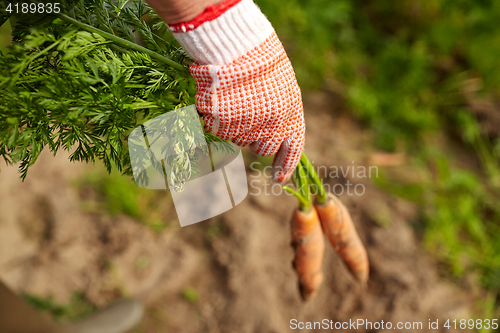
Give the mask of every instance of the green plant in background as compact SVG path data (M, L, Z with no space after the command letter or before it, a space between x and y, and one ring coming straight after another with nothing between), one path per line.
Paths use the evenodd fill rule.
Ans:
M74 321L91 314L96 308L89 302L85 298L81 293L74 293L72 296L70 301L66 304L58 304L50 297L41 297L29 294L24 294L23 297L26 302L40 311L50 313L51 316L57 320L62 321Z
M194 287L186 287L182 292L182 297L187 301L190 303L195 303L199 298L199 294Z
M100 212L114 216L121 214L128 215L156 232L161 232L169 225L169 221L165 217L167 211L174 208L165 204L164 199L165 192L161 191L161 195L156 191L140 188L133 181L127 177L123 177L120 173L116 172L107 173L100 170L96 170L86 174L82 179L76 181L75 185L81 194L82 198L81 202L83 209L89 212Z
M468 273L476 273L484 287L495 292L500 289L500 222L499 189L495 181L480 172L449 166L451 159L440 157L432 162L436 166L437 172L425 188L420 199L424 203L426 223L426 230L424 236L424 241L428 249L441 260L449 265L451 273L457 277L461 277Z
M90 185L90 186L84 190L95 189L98 193L104 209L111 215L115 215L119 213L123 213L138 219L143 217L143 213L139 205L138 198L142 191L134 183L114 172L108 175L101 172L93 172L86 175L79 187ZM152 192L150 191L145 191L145 194Z

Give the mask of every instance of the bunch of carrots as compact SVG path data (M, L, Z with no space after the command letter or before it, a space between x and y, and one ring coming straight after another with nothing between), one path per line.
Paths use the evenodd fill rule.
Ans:
M326 192L310 161L305 154L302 154L300 163L297 167L292 178L297 189L296 191L287 186L283 186L285 190L297 197L299 204L298 208L294 210L291 222L292 243L295 253L293 265L298 277L300 292L303 300L306 301L315 297L324 278L321 267L325 248L324 233L330 243L356 279L363 284L367 282L369 274L369 264L366 251L357 233L349 213L344 205L332 194ZM313 199L312 188L316 189Z

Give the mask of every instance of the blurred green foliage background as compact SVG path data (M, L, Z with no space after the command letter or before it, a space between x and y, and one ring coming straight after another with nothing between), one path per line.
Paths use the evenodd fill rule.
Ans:
M417 203L421 211L424 243L431 253L445 263L447 273L459 280L467 274L475 276L497 302L500 285L500 220L499 179L500 123L493 122L500 114L500 104L496 104L500 97L500 2L495 0L316 0L300 1L256 0L271 21L288 51L303 90L324 89L339 95L346 103L350 112L374 132L375 148L389 152L402 152L411 157L411 163L404 172L418 174L419 182L396 180L388 168L375 183L389 191ZM477 101L495 106L480 115L473 110ZM494 128L487 131L488 124Z
M297 74L298 81L304 91L321 89L334 93L345 101L349 111L373 132L375 149L389 152L402 152L411 158L405 172L418 175L418 181L396 179L389 168L382 170L376 184L394 194L415 202L421 211L422 221L415 221L417 227L421 227L424 244L429 251L445 264L445 273L460 281L466 275L475 277L490 294L487 311L493 313L500 300L497 292L500 288L500 123L494 123L500 113L500 4L498 0L292 0L284 2L276 0L255 0L274 25L288 52ZM0 49L5 47L10 31L7 23L0 27ZM476 105L480 102L491 105L486 111L478 114ZM113 199L105 184L100 184L104 194Z

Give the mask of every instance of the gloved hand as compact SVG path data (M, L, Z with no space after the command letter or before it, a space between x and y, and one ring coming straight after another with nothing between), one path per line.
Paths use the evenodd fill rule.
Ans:
M284 182L288 179L299 162L304 144L305 127L301 95L292 66L271 24L252 0L227 0L217 5L209 7L192 21L169 26L175 37L186 51L196 61L189 68L197 84L196 107L204 116L205 130L224 140L230 140L240 146L250 145L251 150L260 155L266 156L276 154L272 168L273 179L278 182Z

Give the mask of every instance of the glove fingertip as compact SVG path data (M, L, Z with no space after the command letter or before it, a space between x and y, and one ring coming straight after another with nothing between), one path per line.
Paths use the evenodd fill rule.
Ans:
M281 172L277 172L277 173L273 175L273 181L277 183L283 183L289 180L291 176L293 173L294 169L292 169L292 170L286 173Z
M303 139L299 139L294 137L290 137L285 140L282 144L273 162L272 169L272 173L273 181L280 183L286 182L290 178L294 171L296 167L299 163L303 148L304 143Z

